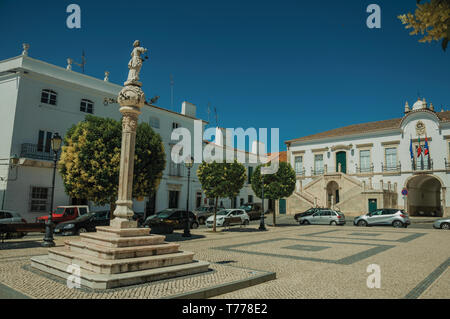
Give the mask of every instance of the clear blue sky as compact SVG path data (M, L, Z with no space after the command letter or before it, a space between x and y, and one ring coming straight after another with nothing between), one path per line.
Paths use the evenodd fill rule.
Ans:
M30 1L0 0L0 60L19 55L23 41L31 44L30 56L64 67L68 56L78 61L84 48L87 57L86 74L101 78L105 69L111 72L110 81L122 84L127 76L127 68L132 42L137 39L150 50L150 59L144 65L141 77L147 97L160 95L159 106L170 108L170 73L175 77L175 107L178 112L184 99L197 105L198 116L207 120L207 102L218 109L220 127L279 127L281 148L286 140L352 124L401 117L405 101L414 102L419 92L438 109L443 105L450 110L450 51L444 53L437 42L429 44L418 43L419 37L409 35L396 17L401 13L414 10L416 0L404 0L286 1L213 0L201 1L79 1ZM66 6L71 3L80 4L82 12L81 30L66 28ZM366 7L375 2L382 8L382 29L366 28ZM216 124L213 115L210 123Z

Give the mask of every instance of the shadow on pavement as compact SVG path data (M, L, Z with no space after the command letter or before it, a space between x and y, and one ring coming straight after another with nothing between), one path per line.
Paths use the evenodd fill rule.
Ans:
M0 244L0 250L22 249L33 248L42 247L40 241L21 241L19 242L15 241L11 241L5 240L5 242Z
M222 232L261 232L256 228L238 228L240 227L236 228L223 229Z
M205 236L201 235L199 235L191 234L191 237L182 237L182 233L174 233L170 234L160 234L165 236L167 236L166 237L165 241L170 242L179 242L192 240L196 239L205 238Z

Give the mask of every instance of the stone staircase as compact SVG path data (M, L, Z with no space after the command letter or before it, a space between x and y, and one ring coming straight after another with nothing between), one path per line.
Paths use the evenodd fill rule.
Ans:
M31 259L33 267L66 279L74 274L70 271L74 266L80 269L81 284L94 289L104 289L136 284L163 279L204 272L208 271L209 263L194 260L194 253L180 250L180 244L165 242L165 236L157 235L149 235L149 228L129 228L97 227L97 233L82 233L79 240L65 242L65 246L48 249L48 256L36 256Z

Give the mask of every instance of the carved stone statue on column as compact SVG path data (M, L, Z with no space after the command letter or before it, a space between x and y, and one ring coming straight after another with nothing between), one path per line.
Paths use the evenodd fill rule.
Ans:
M131 58L128 64L129 72L127 81L123 84L128 85L135 85L142 86L142 83L139 82L139 74L142 66L143 60L140 55L148 51L147 50L146 48L140 47L140 42L141 41L137 40L133 43L134 48L131 54Z

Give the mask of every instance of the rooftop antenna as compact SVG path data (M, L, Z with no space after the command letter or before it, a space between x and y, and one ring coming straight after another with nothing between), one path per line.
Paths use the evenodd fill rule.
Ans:
M218 123L218 117L216 107L214 107L215 118L216 122L216 126L218 127L219 126Z
M174 75L170 74L170 80L171 96L171 108L173 111L174 107L174 96L173 92L174 88L174 83L173 76Z
M81 57L82 62L80 64L74 61L72 62L75 64L80 67L81 67L83 75L85 72L85 67L84 67L86 63L86 61L84 49L83 48L82 55L82 59Z
M208 126L210 122L210 115L211 111L210 108L211 104L212 103L208 102L207 110L208 116Z

